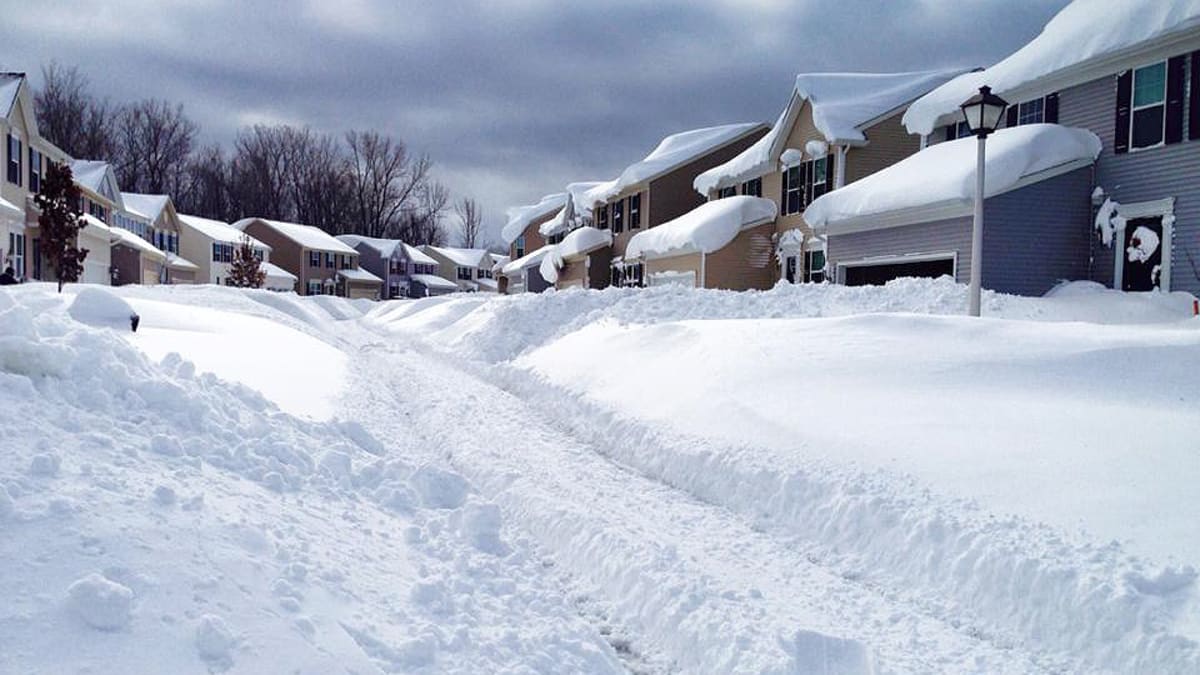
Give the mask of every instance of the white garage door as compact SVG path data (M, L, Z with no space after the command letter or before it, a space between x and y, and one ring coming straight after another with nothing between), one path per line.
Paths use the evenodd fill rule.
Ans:
M696 287L696 273L693 271L665 271L649 274L648 281L650 286L679 285L693 288Z
M111 284L108 264L104 262L90 262L85 259L84 264L84 268L80 282L107 285Z

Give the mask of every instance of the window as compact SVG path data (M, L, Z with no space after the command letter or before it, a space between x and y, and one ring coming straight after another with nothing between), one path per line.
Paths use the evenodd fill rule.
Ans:
M220 253L221 245L218 243L212 243L212 261L217 262L221 262L221 251Z
M640 228L641 224L641 195L640 193L629 196L629 214L628 212L629 228L631 230Z
M643 286L643 263L637 263L632 265L627 266L625 270L625 285L630 286L635 286L639 287Z
M31 247L33 262L33 270L32 274L34 279L40 280L42 276L41 271L40 239L34 238L36 239L32 239L32 247Z
M806 176L809 180L807 187L808 198L805 200L808 204L828 191L827 177L828 179L828 161L827 156L811 161L811 170L806 170Z
M794 166L788 168L784 174L784 199L783 210L785 215L800 213L802 206L802 194L803 188L801 180L801 166Z
M347 254L339 256L340 260L340 269L346 270L354 268L353 267L354 260L353 256Z
M825 251L821 250L815 250L806 252L807 262L807 281L815 283L819 283L825 281Z
M793 256L787 256L785 260L785 278L790 283L796 283L797 279L797 263L798 259L797 256L791 255Z
M333 254L329 252L325 252L324 255L325 263L325 267L329 269L335 269Z
M1166 61L1134 70L1133 75L1130 142L1130 148L1147 148L1161 144L1164 138L1166 103Z
M457 279L462 280L468 281L472 279L472 268L468 267L462 267L460 266L456 268Z
M108 222L107 210L103 205L89 199L88 202L88 211L91 215L104 222Z
M316 251L309 251L309 267L321 267L321 256L320 252Z
M747 196L762 197L762 182L761 178L756 178L742 183L742 194Z
M611 205L611 210L612 230L614 234L618 234L624 231L624 200L618 200Z
M263 262L265 255L263 249L259 248L253 248L253 254L256 260L258 260L260 263Z
M966 121L959 121L954 127L954 139L959 139L968 137L972 135L970 128Z
M22 234L17 234L9 232L9 251L10 257L7 262L13 266L18 279L23 278L24 274L25 258L25 236Z
M221 244L221 261L227 263L232 262L233 258L233 253L234 247L230 244Z
M31 147L29 149L29 190L34 193L39 193L42 174L42 156L40 152Z
M22 143L20 139L12 134L8 134L8 155L7 176L8 182L12 183L16 185L21 185L21 163Z
M307 283L307 295L321 295L322 289L322 283L318 280L309 280Z
M736 196L737 192L736 186L732 186L728 187L724 187L719 189L717 193L717 199L723 199L729 197Z
M608 204L600 205L597 210L596 227L602 230L608 230Z
M514 254L515 258L519 258L525 256L525 236L523 235L518 236L514 243Z
M622 285L622 268L620 264L614 264L610 270L610 286L618 287Z
M1018 106L1017 124L1021 125L1041 123L1045 121L1045 98L1038 98L1031 101L1022 102Z

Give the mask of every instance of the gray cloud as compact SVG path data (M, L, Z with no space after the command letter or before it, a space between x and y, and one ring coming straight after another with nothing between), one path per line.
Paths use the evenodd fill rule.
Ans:
M483 204L491 232L498 230L506 206L533 201L573 180L609 178L646 153L664 134L717 123L773 120L786 100L795 73L807 71L887 71L990 64L1030 39L1067 0L902 0L883 2L876 0L717 0L580 3L540 0L397 2L385 0L310 0L306 2L218 0L55 1L30 6L25 0L0 0L14 6L0 36L0 67L33 73L51 59L81 67L98 93L117 101L156 97L179 101L203 127L206 141L228 142L239 127L257 122L290 122L337 134L352 128L376 128L400 137L435 160L440 178L458 194L476 196Z

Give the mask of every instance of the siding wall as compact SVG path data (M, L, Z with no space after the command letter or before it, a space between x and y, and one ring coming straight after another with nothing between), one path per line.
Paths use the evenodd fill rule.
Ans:
M525 240L524 254L540 249L546 244L545 238L541 235L539 229L542 224L550 220L557 215L557 211L534 220L527 226L523 232ZM517 254L515 241L509 245L508 254L511 260L515 260L519 257Z
M651 285L651 276L663 272L694 272L697 285L701 283L701 256L697 253L646 261L644 271L645 284Z
M866 258L950 252L958 252L955 281L965 282L969 279L970 269L971 216L933 222L838 235L831 234L828 238L827 257L832 270L836 272L838 263L852 262ZM840 274L835 280L841 282Z
M851 147L847 153L845 175L846 185L892 165L919 151L920 147L920 136L909 134L902 124L903 110L868 128L864 131L869 143L862 147Z
M776 267L773 263L773 246L771 237L774 231L774 225L770 223L740 232L730 244L706 257L704 287L734 290L766 289L773 285Z

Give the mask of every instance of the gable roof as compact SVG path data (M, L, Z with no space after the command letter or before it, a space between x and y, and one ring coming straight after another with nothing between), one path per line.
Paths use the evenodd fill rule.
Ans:
M372 248L385 258L391 258L398 248L413 264L420 264L435 265L439 263L416 247L409 245L398 239L373 238L361 235L345 234L347 235L337 235L337 239L356 249L360 244Z
M933 90L913 103L905 113L904 124L911 133L929 135L943 116L956 113L962 103L986 84L1001 96L1042 81L1063 78L1066 84L1072 84L1071 74L1083 74L1092 67L1131 54L1151 43L1200 32L1200 0L1075 0L1050 20L1038 36L1009 56L983 71L966 74Z
M161 262L165 262L168 259L166 254L142 238L131 232L120 227L110 228L111 239L109 244L116 245L122 245L137 250L142 255Z
M253 222L261 222L288 239L307 249L314 249L339 253L358 254L356 250L329 234L314 226L257 218L246 218L232 224L235 229L243 230Z
M109 162L101 160L71 159L69 164L74 182L89 191L106 199L113 201L119 208L124 209L124 204L116 176Z
M916 98L962 73L963 69L938 70L894 73L815 73L798 75L787 105L769 132L736 157L697 176L692 186L701 194L767 173L772 169L804 106L810 106L814 125L829 144L860 145L867 141L864 130L881 118L899 109Z
M441 247L426 245L424 249L449 260L457 266L480 268L486 268L490 269L491 265L488 251L484 249L472 249L448 247Z
M267 251L273 251L272 247L223 222L191 215L179 214L179 219L182 225L190 228L217 243L239 244L244 236L249 237L252 246L259 247Z
M9 72L0 73L0 112L4 117L8 117L11 113L13 107L17 100L21 85L25 78L25 73Z
M615 179L601 183L579 195L572 194L577 206L587 210L619 194L628 187L654 179L700 158L730 143L768 129L767 125L760 123L747 123L702 128L670 135L663 139L650 154L641 160L629 166Z
M148 219L152 222L156 221L166 207L171 198L167 195L154 195L122 192L121 195L125 210Z
M569 195L565 192L543 196L539 202L535 204L509 208L505 213L509 220L501 230L501 237L506 245L511 245L533 221L553 214L561 210L569 199Z

